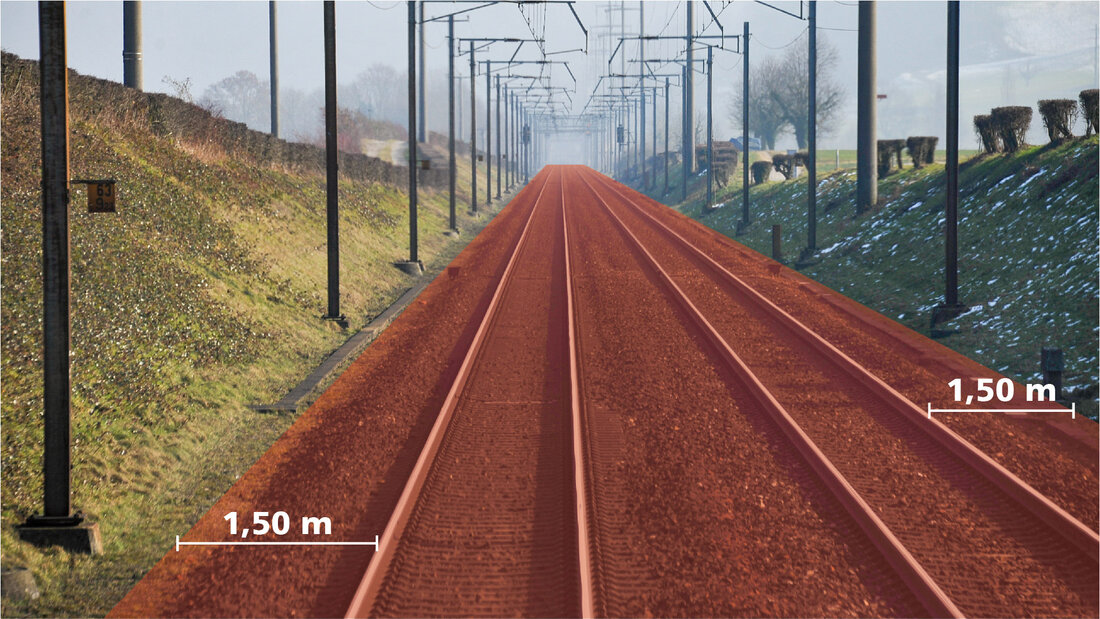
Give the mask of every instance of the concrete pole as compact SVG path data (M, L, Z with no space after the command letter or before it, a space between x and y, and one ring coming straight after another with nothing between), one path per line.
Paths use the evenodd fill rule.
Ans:
M749 22L744 22L742 39L743 49L743 96L742 132L743 160L742 218L738 225L742 229L750 224L749 199L749 176L751 148L749 138L750 103L750 39Z
M328 275L328 310L325 319L341 320L339 293L339 226L338 193L337 136L337 91L336 68L335 14L334 1L326 0L323 5L324 23L325 79L326 171Z
M495 81L496 92L495 121L497 129L496 132L496 148L497 152L496 161L497 168L496 181L496 197L499 201L502 195L501 190L502 162L502 151L501 147L502 143L501 104L501 91L500 76L497 75Z
M124 85L138 90L143 90L142 44L142 9L141 2L136 0L124 0L123 5L124 38L123 45L124 75Z
M688 103L687 87L690 70L686 62L682 69L682 92L681 135L681 201L686 201L687 193L687 186L689 174L689 155L687 145L689 140L686 136L687 122L687 116L686 107Z
M670 81L666 76L664 87L665 112L664 117L664 190L662 195L667 195L669 190L669 159L670 107Z
M858 69L857 94L857 213L864 213L877 203L877 170L876 113L876 6L874 0L865 0L858 4Z
M504 178L504 187L506 191L510 189L510 165L509 157L512 153L510 139L511 124L509 116L510 106L508 88L506 84L503 88L503 93L502 104L497 105L503 105L503 139L504 147L501 151L503 163L503 167L502 174Z
M696 165L694 145L694 42L693 34L694 18L694 2L686 2L686 55L687 65L685 88L686 105L685 110L685 136L687 172L692 175L696 170Z
M474 42L470 40L469 44L470 66L470 98L471 102L470 107L470 142L471 164L471 191L470 195L471 205L471 211L476 214L478 212L477 195L477 149L476 126L476 64L475 57Z
M713 143L712 102L712 93L713 81L712 76L713 70L713 47L708 45L707 50L707 153L708 160L707 166L707 194L706 207L709 208L713 205L713 186L714 176Z
M456 121L455 106L456 102L455 83L455 63L454 18L452 14L448 19L448 121L449 129L448 136L449 158L448 168L449 172L449 229L457 233L456 210Z
M688 1L686 5L686 17L685 21L686 35L686 61L683 74L684 75L682 95L683 106L682 115L682 184L681 199L686 201L689 178L695 169L694 152L693 119L693 64L694 60L693 47L693 25L694 21L693 2Z
M652 146L652 158L656 166L657 146L657 87L653 86L653 96L651 97L652 113L651 112L652 122L651 140ZM650 177L650 183L651 187L656 186L656 170L653 170L653 173Z
M416 4L412 0L408 0L408 29L407 33L408 55L408 89L409 103L408 107L409 181L409 263L418 263L417 208L418 193L417 184L419 167L418 154L418 143L416 138L418 125L417 110L417 25Z
M425 0L419 0L419 28L418 37L419 47L418 52L419 56L418 79L418 132L417 134L419 142L424 143L428 142L428 134L426 114L426 90L425 81L426 77L425 62L425 24L424 20L425 8Z
M278 48L277 41L277 15L276 2L272 0L269 3L269 35L270 57L269 77L270 85L270 119L272 136L278 137L278 65L277 52Z
M69 143L65 4L61 2L41 2L39 8L41 144L42 150L42 201L43 229L42 259L43 275L43 380L44 420L44 517L49 518L67 518L71 515L70 492L70 408L71 396L70 373L70 241L68 207L69 203Z
M492 198L492 114L492 87L491 60L485 60L486 71L485 75L486 91L486 130L485 134L486 150L485 162L487 180L486 183L486 205L491 204Z
M807 170L808 174L807 209L808 222L806 255L812 254L816 249L816 199L817 195L816 156L817 152L816 137L817 96L816 87L817 61L816 30L816 0L810 0L808 11L809 30L808 57L809 70L808 83L809 96L808 103L808 153Z
M957 0L947 2L947 53L946 150L945 247L946 255L945 272L945 305L950 308L959 306L958 289L958 261L957 242L958 172L959 64L959 28L960 6Z
M645 164L645 146L646 142L645 129L646 114L645 105L645 84L644 86L645 57L644 40L639 38L639 75L640 109L639 135L640 143L639 148L641 172L641 187L645 188L648 183L647 172ZM644 3L639 0L639 37L644 36Z

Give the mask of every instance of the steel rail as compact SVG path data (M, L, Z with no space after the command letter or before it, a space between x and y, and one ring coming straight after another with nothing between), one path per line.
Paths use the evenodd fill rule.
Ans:
M548 174L538 191L524 227L477 330L421 452L397 502L370 563L345 614L346 618L367 616L372 610L407 523L414 509L458 403L459 397L465 387L475 360L480 352L508 284L518 258L529 237L530 228L540 201L550 179Z
M595 617L594 607L592 557L590 545L588 474L584 456L588 453L584 437L587 424L583 418L580 389L579 357L577 351L577 335L569 243L566 209L565 174L561 173L559 177L562 189L562 218L564 246L566 289L566 308L568 319L571 412L573 433L573 459L575 487L581 608L581 616L586 618Z
M1096 561L1100 558L1100 535L971 443L938 420L928 418L925 411L789 313L785 311L689 241L662 222L613 185L603 182L606 187L618 195L667 234L697 255L717 273L776 319L792 334L815 349L825 358L872 392L899 414L965 463L1055 531L1058 535Z
M795 448L891 565L917 599L933 617L963 617L962 613L822 451L741 359L645 246L626 225L586 177L595 173L586 171L578 175L582 182L589 188L596 200L611 217L625 237L629 239L656 272L672 299L683 308L716 352L720 359L741 382L762 408L769 413Z

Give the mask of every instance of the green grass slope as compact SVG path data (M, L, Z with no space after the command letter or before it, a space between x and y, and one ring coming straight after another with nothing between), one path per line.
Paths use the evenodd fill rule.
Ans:
M390 264L407 256L407 205L403 170L364 156L344 156L340 169L342 309L352 323L347 333L320 318L326 307L325 179L320 149L275 140L166 96L141 94L112 83L70 74L72 178L117 178L119 213L88 215L83 188L75 189L71 205L73 505L100 522L105 548L101 557L71 556L57 549L38 550L18 541L11 527L41 508L41 240L40 147L36 63L3 54L1 185L2 281L2 543L4 564L31 567L44 595L31 604L4 601L3 615L89 616L105 614L169 547L292 422L294 417L258 414L245 405L276 401L353 332L396 298L412 280ZM468 197L460 196L461 238L446 237L447 201L443 170L426 176L419 219L421 257L429 268L447 263L487 221L466 217ZM469 165L460 161L460 191L468 192Z
M959 299L972 309L946 326L959 331L940 342L1020 382L1040 381L1040 347L1061 347L1065 353L1065 383L1082 409L1095 418L1097 409L1098 283L1098 143L1095 135L1057 145L1032 146L1017 153L968 159L961 167L959 213ZM863 215L855 215L856 173L850 169L818 176L818 241L820 262L801 272L919 332L929 333L931 309L944 299L944 167L937 163L918 170L908 167L879 182L880 206ZM806 179L796 179L750 187L751 226L739 235L735 234L742 208L739 168L730 186L719 191L716 210L704 213L705 175L694 179L688 201L673 207L766 255L771 255L771 226L781 224L784 255L792 263L806 245Z

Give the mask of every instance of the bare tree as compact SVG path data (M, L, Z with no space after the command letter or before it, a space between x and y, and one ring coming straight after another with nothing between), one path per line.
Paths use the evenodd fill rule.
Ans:
M774 83L771 94L784 119L792 127L799 149L806 148L808 141L808 115L809 73L808 50L803 38L787 49L781 60L781 78ZM835 129L835 123L846 94L833 75L838 59L838 50L823 37L819 35L817 50L817 128L819 136L831 134Z
M270 89L267 80L261 80L254 74L248 71L238 71L237 73L208 87L199 101L200 106L215 113L219 113L228 119L244 123L254 130L265 131L270 125Z
M776 139L787 130L789 122L774 96L779 82L783 79L783 70L780 62L773 56L767 56L760 64L750 69L750 131L760 138L762 148L774 151ZM728 110L730 120L736 128L742 127L742 111L743 87L739 82L735 87L735 94L730 102ZM736 134L741 134L737 129Z

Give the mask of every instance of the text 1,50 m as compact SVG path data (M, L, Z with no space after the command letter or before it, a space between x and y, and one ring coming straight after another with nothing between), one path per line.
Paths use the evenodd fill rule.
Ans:
M292 520L286 512L280 511L272 513L259 511L252 513L252 523L250 527L238 527L238 512L229 512L223 518L229 522L230 535L246 538L250 535L257 536L270 535L282 536L290 533ZM331 535L331 519L327 517L315 517L307 516L300 519L300 530L302 535Z

